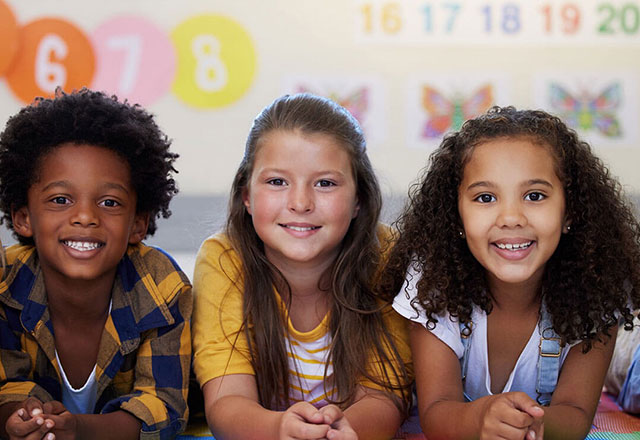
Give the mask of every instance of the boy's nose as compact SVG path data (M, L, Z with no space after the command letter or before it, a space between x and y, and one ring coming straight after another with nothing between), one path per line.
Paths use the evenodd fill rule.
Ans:
M98 226L98 217L96 211L97 207L92 202L88 202L78 201L75 206L73 212L71 219L72 224L86 227L91 226Z
M311 194L309 189L302 187L295 187L290 190L289 196L289 201L288 199L289 210L299 213L309 212L314 208L313 198Z

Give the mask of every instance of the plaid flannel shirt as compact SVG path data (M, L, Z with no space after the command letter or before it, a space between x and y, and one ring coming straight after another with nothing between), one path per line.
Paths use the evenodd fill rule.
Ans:
M132 414L142 422L141 439L171 439L184 429L188 415L187 397L191 355L190 319L192 308L191 286L187 278L172 259L158 249L139 244L131 247L119 263L112 293L112 307L102 335L96 366L96 375L98 399L94 413L107 413L122 409ZM43 277L34 247L15 245L6 249L7 264L0 286L0 405L33 396L43 401L62 400L60 370L56 360L54 338Z

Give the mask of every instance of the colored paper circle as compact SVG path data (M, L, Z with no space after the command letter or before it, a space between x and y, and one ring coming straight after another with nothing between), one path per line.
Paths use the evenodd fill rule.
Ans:
M256 56L254 47L249 35L239 23L227 17L219 15L202 15L188 19L176 27L172 33L171 37L177 50L178 62L177 73L172 89L177 96L187 103L199 108L216 108L228 105L239 99L248 89L253 81L256 68Z
M122 16L105 22L91 35L96 55L96 73L92 88L116 95L120 98L127 98L130 102L149 105L169 90L174 77L176 60L174 47L168 36L152 23L144 18Z
M38 96L52 97L58 85L67 92L89 86L92 80L95 66L95 60L92 47L88 39L80 29L71 23L62 19L46 18L30 22L19 31L20 50L14 62L7 73L7 80L10 87L17 97L27 104Z
M18 38L19 29L14 15L10 8L1 0L0 1L0 76L5 73L14 59L18 48Z

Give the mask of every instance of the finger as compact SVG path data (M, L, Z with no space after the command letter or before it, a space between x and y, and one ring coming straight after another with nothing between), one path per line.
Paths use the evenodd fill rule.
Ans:
M55 426L54 422L47 420L40 416L34 417L27 421L23 421L17 414L17 412L8 419L6 427L7 433L13 436L21 437L25 437L28 439L39 439L51 429Z
M508 425L518 429L529 428L535 419L529 415L529 414L518 409L511 408L511 409L502 413L500 419L501 422Z
M60 414L68 410L66 408L61 402L57 401L51 401L43 404L43 412L46 414Z
M319 424L307 423L300 421L291 427L290 435L294 438L299 439L322 439L326 438L327 433L331 427L324 424Z
M317 408L307 402L299 402L288 409L293 413L297 415L305 421L309 423L316 424L320 424L324 423L324 418Z
M319 410L319 411L323 416L323 421L327 424L332 425L343 417L343 412L335 405L329 404Z
M38 399L33 397L31 397L24 401L23 406L31 417L37 417L43 413L43 406L42 402Z
M31 418L27 412L27 410L23 408L21 408L17 410L17 415L24 421L31 419Z
M529 431L527 435L527 440L542 440L544 435L544 422L540 419L535 419L531 426L530 425Z

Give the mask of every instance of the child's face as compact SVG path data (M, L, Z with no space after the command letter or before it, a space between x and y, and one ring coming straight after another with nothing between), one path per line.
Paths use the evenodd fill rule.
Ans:
M132 187L128 163L114 152L105 148L88 145L62 144L42 158L37 175L37 181L28 189L28 204L13 213L14 228L18 234L34 239L45 280L66 283L72 280L97 280L103 277L113 277L118 263L126 251L128 244L139 242L146 235L147 216L136 214L137 195Z
M496 283L521 284L539 287L546 263L557 248L562 233L566 228L564 188L555 171L555 161L548 147L535 144L525 138L500 138L478 145L474 150L464 169L463 179L459 189L458 207L469 249L481 265L487 270L491 287Z
M260 141L248 187L243 197L246 208L251 215L255 231L264 243L266 257L279 268L302 263L315 267L325 268L334 261L340 244L358 210L355 183L348 153L330 136L323 134L304 134L294 131L273 131L266 134Z

